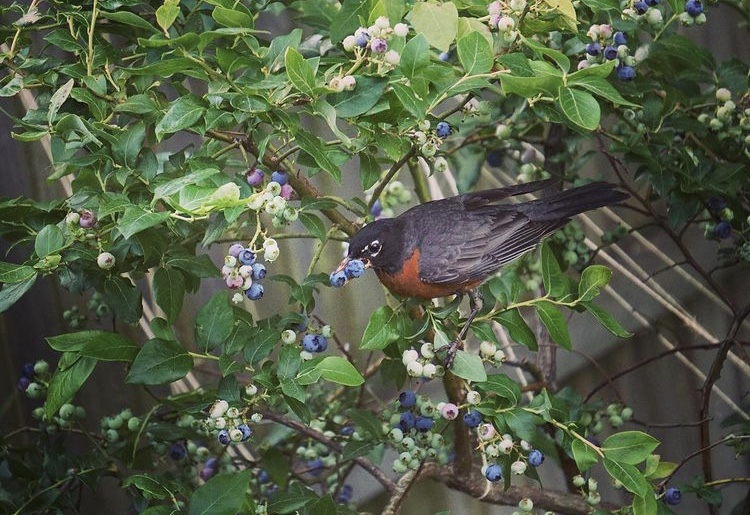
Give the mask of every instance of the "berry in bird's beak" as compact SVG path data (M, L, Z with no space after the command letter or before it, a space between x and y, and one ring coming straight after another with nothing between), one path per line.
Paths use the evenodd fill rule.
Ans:
M347 256L330 275L330 282L331 286L338 288L343 286L348 280L360 277L364 272L366 268L369 268L370 264L368 260L352 259Z

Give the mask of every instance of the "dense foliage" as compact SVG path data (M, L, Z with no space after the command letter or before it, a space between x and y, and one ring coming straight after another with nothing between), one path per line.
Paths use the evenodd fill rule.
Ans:
M567 323L572 312L624 339L630 333L596 302L613 272L592 262L599 247L628 240L629 226L609 226L597 244L589 245L575 222L481 288L486 305L471 327L469 343L446 372L441 351L461 326L460 298L429 306L394 298L373 312L362 334L342 334L315 313L318 292L329 287L329 271L319 265L340 258L340 244L372 218L397 214L413 201L427 202L434 194L552 177L575 184L592 155L603 157L600 176L631 192L630 211L662 229L680 249L690 269L733 315L712 367L718 375L728 355L736 357L750 299L730 297L685 242L687 228L699 224L707 235L697 246L719 247L714 266L746 268L750 258L749 179L750 111L747 64L734 60L720 63L676 29L711 21L702 0L608 0L412 1L92 0L73 2L31 0L3 7L1 96L23 100L26 113L15 121L14 140L41 145L50 155L49 181L61 184L65 195L48 202L22 197L0 201L0 236L28 257L21 263L0 262L0 309L7 310L42 277L86 298L88 309L64 312L71 331L47 338L60 362L27 364L17 385L26 396L44 401L32 414L46 438L26 440L33 428L3 429L0 501L4 512L75 512L81 490L112 474L126 487L137 513L356 513L359 500L348 479L355 470L371 475L388 495L383 513L396 513L413 483L427 477L488 502L569 513L668 513L690 491L713 505L722 501L709 472L686 487L669 483L681 457L654 454L659 442L644 431L620 429L634 414L629 406L586 399L569 389L556 390L553 370L509 359L504 337L534 352L551 352L540 342L575 348ZM155 396L150 407L117 407L99 424L88 420L74 398L99 362L123 362L129 385L164 385L194 377L195 367L216 366L218 375L185 392ZM274 266L289 241L314 250L305 277ZM247 307L269 289L290 294L288 308L265 318L253 317ZM558 463L571 487L561 492L517 480ZM189 331L177 330L187 295L217 286L227 284L200 307ZM623 506L601 497L591 470L602 470L628 494ZM726 441L744 455L749 422L740 416ZM88 437L91 452L75 457L58 452L68 439ZM511 364L524 368L534 382L525 386L507 372ZM218 264L206 252L213 245L226 257ZM118 331L138 324L140 339ZM708 375L704 396L718 377Z

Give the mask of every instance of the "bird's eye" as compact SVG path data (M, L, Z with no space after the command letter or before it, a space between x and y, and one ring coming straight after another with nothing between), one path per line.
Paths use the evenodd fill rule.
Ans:
M367 250L369 254L373 257L376 257L380 252L382 248L382 244L377 240L374 240L368 245L366 250Z

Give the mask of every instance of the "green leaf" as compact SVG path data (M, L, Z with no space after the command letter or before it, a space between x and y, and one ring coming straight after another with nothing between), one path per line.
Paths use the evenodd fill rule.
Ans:
M111 307L115 313L123 322L131 324L137 323L143 314L142 297L140 290L128 279L116 276L109 276L104 285L104 301Z
M638 431L627 431L613 434L604 441L601 448L607 458L616 461L633 465L637 465L647 459L660 443L657 439L645 433Z
M303 131L297 131L294 136L296 141L300 148L310 155L319 167L330 174L337 182L341 182L342 177L342 173L338 166L330 159L326 143L320 138L311 133Z
M124 128L119 135L117 135L116 140L112 145L112 157L119 163L131 169L135 169L137 165L138 156L143 146L146 133L146 125L142 122L138 122Z
M398 68L407 78L412 79L420 78L425 67L429 66L430 62L429 49L429 43L423 34L417 34L415 37L411 38L405 46L401 54L401 58L399 62Z
M559 51L548 47L540 42L536 41L537 40L523 38L523 43L533 51L539 58L547 57L555 62L562 72L566 72L570 70L570 60L566 55Z
M155 34L159 34L159 32L156 28L143 18L129 11L110 12L104 11L98 11L100 16L111 21L142 29Z
M625 489L639 496L644 497L651 489L649 484L638 469L634 466L630 464L616 461L605 457L603 463L605 468L611 477L619 481Z
M132 361L139 350L138 346L125 337L117 333L98 330L88 330L70 333L45 338L52 349L62 352L77 352L82 356L104 361Z
M505 408L517 406L521 399L521 392L520 387L517 382L513 380L505 374L493 374L488 376L486 381L476 384L477 387L486 392L491 392L495 394L500 398L507 401L499 406Z
M596 100L590 93L569 87L560 87L558 95L558 102L563 114L575 125L586 130L593 131L598 127L601 115L599 103Z
M279 333L273 329L261 329L254 332L250 338L246 340L244 348L244 357L247 362L251 364L257 363L261 360L266 357L272 352L279 340Z
M252 470L248 469L242 471L216 475L194 491L190 499L189 515L233 515L241 511L247 499L247 492L251 477Z
M326 97L335 110L336 114L339 118L349 118L358 116L365 113L375 106L382 96L387 84L385 79L377 77L355 76L357 82L357 86L354 90L331 94Z
M163 499L171 496L174 494L170 490L163 485L163 480L146 474L135 474L126 478L123 482L123 487L128 487L132 486L142 491L150 497L157 499Z
M467 75L474 75L486 73L491 70L493 63L493 53L491 45L480 32L471 32L460 38L457 43L457 51L459 59Z
M39 258L43 258L51 254L56 253L62 249L65 244L65 237L62 231L58 226L49 224L42 228L36 236L34 247L36 253Z
M66 83L59 87L52 95L49 101L48 121L49 125L53 124L56 118L58 111L69 97L75 83L73 79L69 79Z
M552 297L557 298L561 297L567 293L567 282L554 253L548 244L543 244L541 254L541 269L544 286L547 293Z
M652 515L659 512L657 501L653 492L648 492L643 496L634 496L632 505L633 509L633 515Z
M285 65L288 76L292 84L297 90L306 95L312 97L316 86L315 73L312 67L295 48L290 47L286 49L285 60Z
M234 318L233 313L228 301L227 294L223 291L219 291L199 310L196 316L195 337L196 344L206 351L211 350L225 341L231 335L234 325Z
M277 376L284 384L285 380L290 380L294 378L299 370L301 365L301 359L298 345L292 344L281 345L277 367Z
M364 379L358 371L349 361L342 357L338 356L327 356L314 367L320 374L322 378L335 383L347 386L357 386L364 383Z
M154 273L153 284L154 294L156 302L164 312L169 323L173 323L181 311L186 291L184 277L180 272L171 267L161 267Z
M169 108L166 113L155 126L155 132L157 139L161 140L164 135L170 134L190 128L204 116L206 110L204 106L198 98L191 95L187 95L179 98L171 103Z
M369 152L362 152L358 154L359 162L359 170L362 190L366 190L373 186L378 180L380 176L381 170L376 158Z
M581 87L596 95L609 101L614 105L634 107L639 107L639 105L628 101L606 80L597 76L581 77L573 80L574 73L568 79L568 83L571 87L575 85ZM587 68L581 71L589 70Z
M540 419L540 417L521 408L515 408L503 412L502 417L513 435L528 441L533 441L537 435L537 429L536 425Z
M466 352L462 350L458 350L456 354L451 372L455 375L468 381L477 382L483 382L487 380L487 376L482 359L476 354Z
M298 217L300 221L304 226L308 232L317 238L321 241L325 241L327 238L327 231L323 222L320 217L312 213L306 212L300 212Z
M136 357L126 378L126 383L154 385L170 383L183 377L193 368L193 359L182 347L178 342L154 338L146 342Z
M157 23L162 29L165 34L167 34L169 29L176 19L180 11L180 0L164 0L163 4L155 11Z
M428 102L421 98L412 88L402 84L394 83L392 85L392 89L401 103L408 112L418 119L422 119L425 117L428 106Z
M226 8L220 5L216 5L211 14L213 19L220 25L227 27L250 29L254 29L254 21L253 17L246 13L238 10Z
M562 77L548 76L534 76L530 77L505 74L500 74L499 77L503 90L507 94L516 94L524 98L530 98L542 94L553 95L562 83Z
M221 173L217 168L205 168L164 182L158 185L154 191L154 200L167 197L179 192L189 185L198 184L213 176Z
M580 301L589 301L600 294L600 289L607 285L611 277L612 273L610 269L602 265L592 265L583 270L579 284L578 291Z
M3 313L17 302L35 283L37 276L33 275L24 281L12 283L5 283L0 290L0 313Z
M33 267L26 265L18 265L11 263L0 261L0 283L18 283L26 281L36 276L36 271Z
M613 316L603 309L590 302L581 302L580 304L596 318L602 326L615 336L622 338L629 338L634 335L621 326L621 325Z
M118 222L117 228L125 239L129 239L134 235L144 230L159 224L169 219L169 212L152 212L146 211L137 206L133 205L128 207L123 215Z
M360 347L362 350L382 350L390 344L398 339L400 335L398 328L398 315L388 306L381 306L373 312L365 329Z
M567 350L572 350L572 344L569 331L564 317L558 308L552 303L548 301L541 301L534 304L534 306L540 319L547 329L552 340Z
M361 24L360 20L367 20L370 8L370 2L359 0L345 0L330 25L330 35L331 41L335 44L343 40L345 36L353 33Z
M417 2L414 6L410 14L409 18L414 29L417 34L423 34L430 45L442 51L448 51L457 34L458 12L455 4L450 2L440 4L425 2Z
M518 309L504 310L492 318L507 329L510 337L514 341L523 345L533 351L538 350L538 344L534 332L531 330Z
M620 7L620 3L616 0L582 0L582 3L590 8L595 12L600 11L608 11L612 10L619 11Z
M592 447L577 439L573 439L571 446L572 455L580 472L585 472L592 466L597 463L599 459L599 455Z
M52 418L63 404L68 403L78 391L85 382L93 370L96 364L96 360L91 358L81 357L74 353L65 353L61 358L57 368L53 374L48 387L47 394L47 398L45 402L45 410L48 417Z

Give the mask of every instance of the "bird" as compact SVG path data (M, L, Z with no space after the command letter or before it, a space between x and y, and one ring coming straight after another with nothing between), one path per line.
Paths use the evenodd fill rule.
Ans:
M346 256L334 273L343 271L352 260L360 260L366 268L372 268L383 285L396 296L423 300L468 294L470 302L470 311L462 328L449 348L443 365L449 370L473 320L484 304L478 287L499 271L503 266L535 248L539 243L569 222L575 215L605 206L622 202L630 196L616 188L613 184L599 181L544 195L538 199L521 202L508 202L513 197L553 188L558 180L553 178L504 187L467 193L414 206L396 217L378 219L364 226L351 238Z

